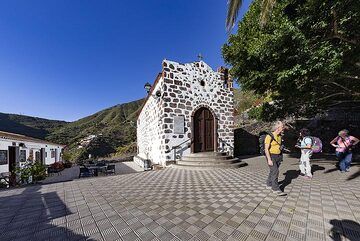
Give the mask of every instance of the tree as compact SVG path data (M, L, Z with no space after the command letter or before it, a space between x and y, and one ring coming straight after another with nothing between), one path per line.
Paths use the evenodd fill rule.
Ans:
M242 5L242 0L228 0L228 7L226 23L226 27L229 32L234 26L240 9ZM262 8L260 16L260 26L266 25L265 24L276 2L276 0L262 0Z
M265 26L259 26L258 20L262 10L261 0L255 0L239 26L237 34L230 36L222 51L225 61L232 66L231 72L244 90L253 90L257 94L269 97L273 100L272 104L266 104L264 118L270 118L266 113L272 113L271 118L283 117L291 115L300 116L310 116L319 111L325 110L331 106L347 102L355 102L360 101L360 48L359 44L360 36L360 2L348 0L287 0L279 1L274 6L271 17Z
M241 113L253 107L254 107L258 106L262 104L264 100L259 96L254 93L254 91L246 91L239 89L234 89L234 104L235 108L238 113Z

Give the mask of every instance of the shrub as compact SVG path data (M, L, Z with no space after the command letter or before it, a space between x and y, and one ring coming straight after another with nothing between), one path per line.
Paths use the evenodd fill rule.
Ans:
M57 170L61 170L65 168L64 167L63 163L59 162L54 162L56 163L51 164L50 167Z
M24 164L21 168L19 167L15 168L15 173L20 179L20 183L22 184L26 184L33 183L38 181L43 180L47 177L46 172L46 166L40 163L41 162L30 163L31 162Z
M37 182L38 181L43 180L47 177L46 170L46 166L42 164L39 162L35 162L32 166L31 171L33 182Z
M19 176L21 183L27 183L31 182L31 180L32 172L31 174L32 167L31 163L26 163L20 168L21 167L16 167L15 170L15 174Z
M257 107L253 107L249 110L248 114L250 119L252 119L261 120L263 113L263 107L261 106Z
M65 161L64 165L63 163L64 168L71 168L73 164L73 163L69 161Z

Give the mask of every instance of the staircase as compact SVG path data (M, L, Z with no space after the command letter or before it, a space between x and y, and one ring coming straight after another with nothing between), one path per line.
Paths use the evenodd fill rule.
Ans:
M172 167L182 169L199 170L220 169L233 168L237 168L247 165L237 158L232 157L223 152L201 152L199 153L193 153L182 157L182 159L177 161L176 164L173 164Z

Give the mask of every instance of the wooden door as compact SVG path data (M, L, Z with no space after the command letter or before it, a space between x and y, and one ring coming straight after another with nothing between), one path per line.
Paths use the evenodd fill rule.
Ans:
M213 151L214 149L214 119L212 113L206 108L201 108L195 112L193 119L194 127L194 152L202 152Z
M19 153L19 147L14 146L10 146L8 147L9 157L9 172L11 172L10 177L10 181L9 179L10 185L10 186L14 186L16 184L16 180L17 178L15 172L17 166L18 168L18 160L19 156L18 151Z

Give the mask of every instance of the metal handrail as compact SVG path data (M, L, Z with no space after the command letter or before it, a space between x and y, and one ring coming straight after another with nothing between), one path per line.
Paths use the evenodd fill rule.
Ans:
M177 148L181 147L181 146L189 141L192 141L192 139L190 138L177 145L172 147L171 150L174 150L174 161L176 161L176 152Z
M173 146L172 149L175 149L179 147L184 144L190 140L192 139L190 138L186 140L176 146Z
M234 147L229 144L223 140L224 139L219 138L220 142L228 146L232 149L234 149Z
M231 151L234 151L234 147L229 144L222 139L220 138L218 138L219 140L222 144L222 150L224 153L225 147L224 148L225 144L227 146L231 149L233 150ZM229 154L229 153L230 152L226 153Z

